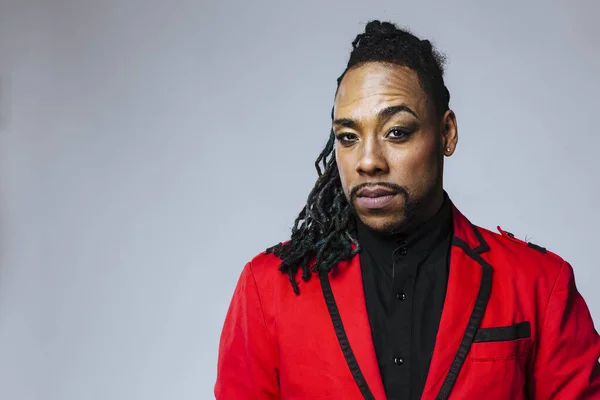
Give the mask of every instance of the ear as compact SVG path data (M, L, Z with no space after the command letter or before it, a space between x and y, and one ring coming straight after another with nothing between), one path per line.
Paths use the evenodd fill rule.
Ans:
M452 155L456 148L458 141L458 131L456 117L452 110L447 110L441 120L440 125L440 129L442 137L441 144L443 146L442 149L443 154L448 157Z

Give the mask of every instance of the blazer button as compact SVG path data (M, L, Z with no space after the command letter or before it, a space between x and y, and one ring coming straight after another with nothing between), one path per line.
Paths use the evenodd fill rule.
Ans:
M404 362L403 358L401 357L394 357L393 362L397 365L402 365Z
M396 296L398 297L396 298L402 301L406 300L407 297L405 293L402 293L398 292Z

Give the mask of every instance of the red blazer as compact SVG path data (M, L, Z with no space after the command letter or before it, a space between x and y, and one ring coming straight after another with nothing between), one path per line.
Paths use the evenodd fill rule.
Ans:
M454 207L454 232L447 292L430 367L422 399L600 399L600 338L594 327L588 308L575 285L572 266L558 256L538 246L520 241L502 230L497 234L472 224ZM300 282L300 296L294 294L287 276L278 271L279 261L274 255L261 253L245 266L234 293L221 335L215 395L217 399L386 399L373 345L365 303L358 254L349 262L343 262L329 275L314 276L309 282Z

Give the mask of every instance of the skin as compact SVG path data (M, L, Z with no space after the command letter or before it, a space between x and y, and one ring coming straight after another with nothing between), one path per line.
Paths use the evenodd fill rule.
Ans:
M335 98L333 131L336 137L335 156L344 193L360 219L365 225L376 231L390 234L411 231L431 217L440 209L443 202L443 172L444 156L451 156L456 148L458 137L455 114L449 109L440 118L431 99L421 86L418 76L413 70L398 65L375 62L370 62L351 68L345 75L340 84ZM364 187L374 188L383 187L394 190L395 195L390 203L383 208L369 209L357 202L357 192ZM386 109L390 110L385 116L380 113Z

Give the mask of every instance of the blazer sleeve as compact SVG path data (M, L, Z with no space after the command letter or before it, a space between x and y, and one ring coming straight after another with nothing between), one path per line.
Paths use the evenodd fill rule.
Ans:
M539 334L538 350L534 366L533 377L530 387L533 391L531 398L536 399L559 399L600 400L600 338L594 326L588 307L576 287L572 268L569 263L563 262L549 299L542 328Z
M277 360L274 341L266 323L260 296L250 262L246 264L237 283L226 317L221 335L218 355L217 378L214 392L216 400L257 399L279 399Z

